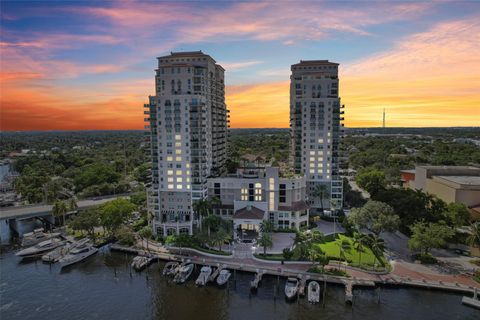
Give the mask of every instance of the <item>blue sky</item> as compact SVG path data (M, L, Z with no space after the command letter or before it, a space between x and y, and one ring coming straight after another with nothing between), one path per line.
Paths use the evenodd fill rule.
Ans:
M1 130L94 129L130 129L143 127L142 107L149 94L154 94L154 71L157 57L173 51L190 50L204 50L226 68L227 103L231 111L232 127L288 127L288 85L290 65L302 59L327 59L340 63L341 96L347 107L346 126L379 126L379 110L388 107L388 124L395 126L425 126L472 125L480 123L479 108L479 67L480 3L455 1L420 2L380 1L348 1L336 2L314 1L268 1L264 2L206 1L174 2L142 1L1 1L1 47L2 115ZM263 122L252 120L261 110ZM464 111L458 112L457 104L464 106ZM25 120L24 114L29 114L31 119Z

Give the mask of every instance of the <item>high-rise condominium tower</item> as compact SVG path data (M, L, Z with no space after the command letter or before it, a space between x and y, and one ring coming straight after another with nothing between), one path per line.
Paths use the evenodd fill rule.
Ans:
M173 52L167 56L159 57L155 80L156 96L149 96L149 104L144 105L150 117L145 119L150 124L146 127L151 149L152 171L152 183L149 188L148 204L150 212L154 215L153 226L156 234L165 235L185 233L192 233L194 221L193 202L207 197L207 178L221 174L224 170L226 158L226 148L228 121L224 87L224 69L211 57L200 51L193 52Z
M339 175L339 144L340 136L343 131L341 122L343 119L339 95L338 64L323 60L302 61L291 66L290 105L290 112L292 147L291 155L295 172L305 174L307 178L307 190L312 213L322 208L330 208L332 205L339 209L342 203L342 180Z

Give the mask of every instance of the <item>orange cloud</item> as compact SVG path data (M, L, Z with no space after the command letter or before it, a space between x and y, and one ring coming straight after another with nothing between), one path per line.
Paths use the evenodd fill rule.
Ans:
M279 82L277 83L269 83L253 85L235 86L227 86L226 91L226 102L230 112L231 127L236 128L260 128L265 127L276 128L289 126L289 82Z
M373 56L354 64L341 68L341 97L346 106L346 126L381 126L383 107L387 108L387 126L478 126L480 122L480 44L480 24L477 19L470 20L441 23L427 31L405 38L387 52Z

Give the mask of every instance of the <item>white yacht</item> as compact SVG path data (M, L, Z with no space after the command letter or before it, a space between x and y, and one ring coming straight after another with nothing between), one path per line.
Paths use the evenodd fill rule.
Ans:
M33 257L41 255L45 253L53 250L58 247L63 246L66 242L61 240L54 238L39 243L31 247L22 250L16 253L17 256L24 257L24 258L29 257Z
M137 256L132 260L131 267L137 271L140 271L147 267L153 260L153 257L145 256Z
M176 284L181 284L187 281L193 271L194 267L194 264L190 263L180 267L177 273L174 278L174 282L178 283Z
M21 245L22 246L24 247L33 246L41 242L60 236L60 233L46 233L43 228L39 228L23 235Z
M228 282L229 279L231 275L231 273L229 270L225 269L224 269L222 270L221 270L216 280L217 284L221 286Z
M197 279L195 283L197 285L202 286L206 285L207 282L212 272L212 268L209 266L203 266L200 271L200 274Z
M57 262L65 256L73 249L79 246L81 246L91 241L87 238L80 239L82 240L72 242L68 241L65 245L58 247L52 251L47 253L42 256L42 261L49 263L53 263Z
M292 299L293 298L297 295L298 288L299 286L299 282L297 278L288 278L288 279L285 285L285 294L288 299Z
M71 249L69 253L59 260L60 263L62 268L73 264L82 261L92 255L98 252L98 249L93 246L90 242L85 242L81 244L72 249Z

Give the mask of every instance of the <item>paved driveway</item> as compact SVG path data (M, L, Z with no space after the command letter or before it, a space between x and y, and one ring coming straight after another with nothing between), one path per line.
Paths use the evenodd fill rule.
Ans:
M316 221L317 225L316 229L317 229L324 234L324 235L333 233L335 229L335 232L339 233L343 233L345 231L344 229L338 221L336 221L335 226L335 228L334 227L334 223L332 222L327 221L323 220L321 220L317 222Z

